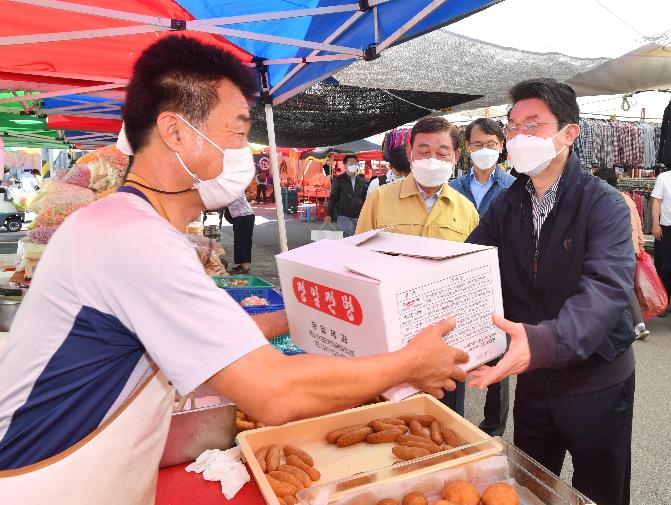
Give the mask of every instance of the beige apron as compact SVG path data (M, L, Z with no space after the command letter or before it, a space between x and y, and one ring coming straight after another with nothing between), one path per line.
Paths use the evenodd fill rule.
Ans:
M145 381L127 401L95 431L67 450L50 458L23 468L0 472L0 502L15 505L153 505L159 464L168 432L174 398L174 390L160 371Z

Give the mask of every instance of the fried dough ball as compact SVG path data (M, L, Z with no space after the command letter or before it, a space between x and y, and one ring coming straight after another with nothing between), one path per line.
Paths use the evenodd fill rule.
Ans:
M483 505L518 505L519 501L518 494L514 487L508 483L502 482L489 486L482 495L482 501Z
M456 505L480 505L480 495L477 489L471 484L465 481L453 481L445 484L442 494L442 498L452 502Z

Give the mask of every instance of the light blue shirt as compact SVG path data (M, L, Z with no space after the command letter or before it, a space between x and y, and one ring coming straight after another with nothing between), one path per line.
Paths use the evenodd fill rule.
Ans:
M417 187L420 194L424 199L426 204L427 209L430 214L442 191L442 188L432 195L429 198L417 183Z
M493 170L485 183L481 184L477 179L474 172L474 169L471 169L470 174L470 189L475 201L476 209L478 209L484 197L492 186L494 182L493 178L495 170Z

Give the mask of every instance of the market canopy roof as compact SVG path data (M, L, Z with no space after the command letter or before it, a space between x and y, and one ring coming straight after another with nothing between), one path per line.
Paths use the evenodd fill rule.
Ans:
M671 89L671 48L652 43L643 46L618 58L610 60L597 67L577 75L566 81L575 89L579 96L622 94L645 90Z
M258 68L263 89L278 105L356 60L373 59L389 47L488 7L499 0L304 0L299 7L290 0L248 0L244 2L209 2L205 0L118 0L111 10L105 0L0 0L0 89L40 91L39 100L45 100L42 110L69 108L79 112L75 115L93 117L109 113L118 117L119 106L135 60L145 47L167 32L184 31L206 42L220 45ZM99 100L95 107L84 107L85 103L49 104L48 99L61 98L65 93ZM0 97L0 108L6 103Z
M321 83L279 105L274 108L274 118L278 145L296 147L312 147L334 145L367 137L418 119L434 111L438 112L446 110L453 106L476 99L477 95L446 93L436 93L372 89ZM261 107L257 107L252 110L253 125L250 134L250 141L268 145L265 116Z
M537 53L502 47L452 33L446 29L440 29L388 50L380 60L364 63L358 62L337 73L334 77L340 84L401 90L465 93L483 96L475 101L453 106L453 110L463 110L502 104L508 101L508 91L512 84L528 78L551 77L565 81L579 74L597 67L608 61L604 58L592 59L577 58L555 53Z
M312 158L320 160L324 160L331 154L351 154L366 153L381 150L381 145L379 145L364 139L333 146L319 147L312 150L303 152L300 157L300 159L305 159Z

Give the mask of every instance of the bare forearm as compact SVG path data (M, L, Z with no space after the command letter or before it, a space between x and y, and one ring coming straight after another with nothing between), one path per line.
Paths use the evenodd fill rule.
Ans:
M287 334L289 331L288 323L285 310L251 316L254 320L256 324L261 330L264 336L269 340L278 336Z
M414 372L408 362L410 353L398 352L362 358L335 358L312 355L285 357L269 346L265 346L226 368L210 379L209 384L236 403L240 408L253 417L268 424L279 425L293 420L312 417L360 405L391 386L409 381Z
M661 202L658 198L653 198L652 207L652 222L653 226L659 226L660 224L661 206Z

